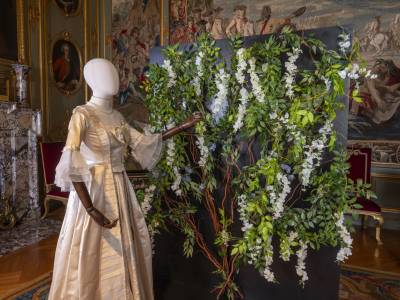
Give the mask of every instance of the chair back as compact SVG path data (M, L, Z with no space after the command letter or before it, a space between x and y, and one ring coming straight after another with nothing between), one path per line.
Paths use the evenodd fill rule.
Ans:
M371 183L371 166L372 152L370 148L348 148L348 152L349 156L348 162L350 166L348 177L349 178L356 182L356 181L361 179L363 182L368 184Z
M45 181L45 185L50 185L54 183L55 175L55 170L58 163L61 157L63 148L65 143L63 142L53 142L49 143L41 143L40 146L42 158L43 169Z

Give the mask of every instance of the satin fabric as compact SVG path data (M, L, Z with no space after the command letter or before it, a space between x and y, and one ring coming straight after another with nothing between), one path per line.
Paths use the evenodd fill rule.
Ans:
M162 143L161 135L143 135L129 126L118 112L114 111L110 114L104 113L89 104L75 108L71 118L68 137L64 151L56 170L56 184L64 190L71 191L63 224L56 249L53 276L49 299L83 299L87 300L100 299L153 300L152 265L152 252L148 230L141 209L123 166L123 154L129 144L133 155L144 168L150 168L154 166L161 155ZM117 226L111 229L101 227L87 214L72 186L72 181L85 181L94 206L111 220L119 218Z

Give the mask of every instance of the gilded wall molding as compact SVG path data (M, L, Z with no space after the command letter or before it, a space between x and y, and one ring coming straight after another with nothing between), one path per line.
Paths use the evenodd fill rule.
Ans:
M348 147L355 147L372 148L372 167L389 168L400 168L400 141L380 140L348 140Z
M81 12L81 5L82 0L78 0L77 9L73 13L69 13L68 10L68 8L65 3L64 6L64 8L61 8L60 3L58 3L58 0L53 0L55 4L64 14L64 16L68 17L72 17L79 16ZM84 2L87 0L83 0Z
M16 0L17 18L17 31L18 51L18 63L22 64L26 64L25 38L24 19L24 5L23 0Z

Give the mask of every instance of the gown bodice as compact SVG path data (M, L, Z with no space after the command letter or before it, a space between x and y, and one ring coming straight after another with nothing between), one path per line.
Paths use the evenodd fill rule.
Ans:
M87 182L90 178L90 168L101 165L106 168L110 168L114 172L122 172L125 170L124 165L124 157L128 146L133 158L141 165L143 169L152 169L156 164L161 156L162 146L162 134L145 135L130 126L119 112L114 110L109 113L104 112L89 104L75 107L69 125L69 131L67 139L59 165L57 166L55 182L63 190L67 191L72 189L71 181L82 181Z

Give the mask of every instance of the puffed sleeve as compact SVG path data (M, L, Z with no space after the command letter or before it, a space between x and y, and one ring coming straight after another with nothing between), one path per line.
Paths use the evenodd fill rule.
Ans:
M91 175L87 164L80 152L80 147L87 125L84 113L76 109L75 109L73 113L69 124L67 140L59 162L56 168L55 181L54 183L64 191L70 191L74 190L72 182L82 182L89 183Z
M131 150L132 155L137 162L141 165L143 169L151 170L155 167L161 157L163 145L162 138L162 134L154 134L146 135L141 133L128 125L129 143Z

